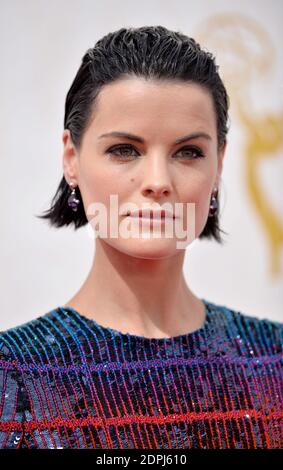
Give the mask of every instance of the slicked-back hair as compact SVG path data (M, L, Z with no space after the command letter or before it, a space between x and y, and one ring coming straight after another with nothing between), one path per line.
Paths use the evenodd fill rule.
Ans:
M229 99L224 84L219 75L214 56L209 52L201 48L199 44L192 38L185 35L180 32L172 31L162 26L145 26L136 28L122 28L116 31L109 33L96 42L95 46L87 50L82 59L81 64L67 94L65 104L64 129L69 129L71 138L74 145L79 152L84 134L92 120L98 95L103 86L122 78L139 77L155 80L190 83L195 83L200 85L209 92L212 98L216 117L218 151L226 142L226 137L228 130L228 117ZM55 194L52 199L50 208L37 217L48 220L50 225L57 228L73 224L75 229L86 225L88 221L84 209L80 189L76 186L76 196L81 201L75 213L68 205L67 201L71 190L63 175ZM200 239L205 238L215 239L218 243L223 243L220 232L226 233L219 226L219 211L212 217L208 217L205 227L199 236ZM218 188L217 201L219 206L220 187Z

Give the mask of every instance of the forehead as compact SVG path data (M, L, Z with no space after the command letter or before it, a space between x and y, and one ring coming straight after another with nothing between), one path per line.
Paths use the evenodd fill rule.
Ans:
M109 130L110 125L114 130L113 126L129 130L129 126L134 126L146 130L171 130L179 132L181 127L185 130L209 130L216 134L216 117L212 98L208 90L198 84L185 82L164 80L147 80L143 78L133 77L122 79L103 86L97 98L92 123L97 132Z

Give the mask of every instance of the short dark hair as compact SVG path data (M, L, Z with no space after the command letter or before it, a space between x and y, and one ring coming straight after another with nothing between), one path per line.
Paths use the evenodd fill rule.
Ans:
M199 84L209 91L212 97L216 114L217 126L217 141L219 150L225 143L228 130L228 117L229 99L224 85L218 73L218 66L213 55L209 52L201 48L195 40L179 32L169 30L162 26L145 26L137 28L122 28L114 32L109 33L96 42L94 47L88 49L82 59L80 67L67 94L65 104L64 128L69 130L72 141L76 148L80 149L83 135L91 122L97 96L103 86L116 80L134 76L157 80L163 80L180 81ZM72 223L76 229L88 223L83 204L79 204L75 213L68 205L67 201L70 194L70 188L63 175L51 203L51 207L44 214L36 217L49 220L49 224L58 228ZM219 228L218 212L214 216L208 217L207 222L199 238L214 238L219 244L223 242L219 232L227 233ZM80 190L76 186L76 196L82 202ZM219 190L216 196L218 203Z

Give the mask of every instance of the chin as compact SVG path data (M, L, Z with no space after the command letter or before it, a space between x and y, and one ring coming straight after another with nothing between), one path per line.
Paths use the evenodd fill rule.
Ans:
M153 238L151 235L151 238L134 238L125 240L121 240L117 239L115 240L103 239L108 245L126 255L138 258L147 259L163 259L178 255L184 251L176 247L177 239Z

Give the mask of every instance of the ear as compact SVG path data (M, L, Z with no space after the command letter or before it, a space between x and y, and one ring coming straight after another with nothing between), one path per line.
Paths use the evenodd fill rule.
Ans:
M223 166L223 162L227 145L227 141L225 141L225 142L222 146L218 151L218 157L217 174L215 184L214 186L218 188L219 186L220 179L222 174Z
M63 157L63 170L65 178L68 183L72 181L73 183L78 184L79 169L78 160L78 155L75 147L72 141L69 129L64 129L62 136L63 146L64 144Z

